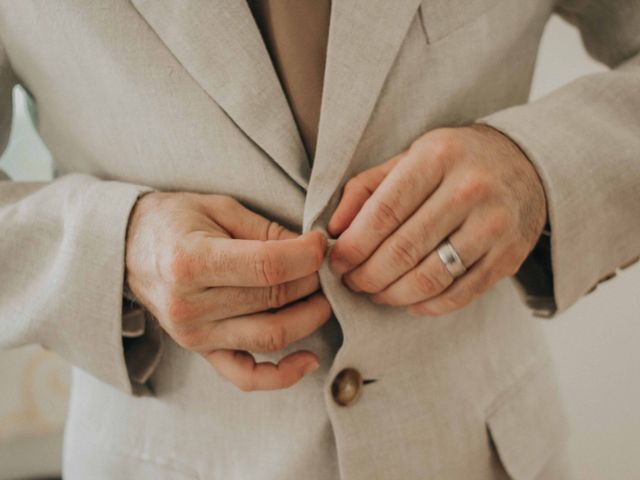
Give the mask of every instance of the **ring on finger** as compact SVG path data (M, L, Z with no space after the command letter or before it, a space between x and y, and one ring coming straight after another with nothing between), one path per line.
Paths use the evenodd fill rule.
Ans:
M437 248L438 255L447 270L451 275L455 279L465 274L467 270L460 256L449 240L450 239L445 239Z

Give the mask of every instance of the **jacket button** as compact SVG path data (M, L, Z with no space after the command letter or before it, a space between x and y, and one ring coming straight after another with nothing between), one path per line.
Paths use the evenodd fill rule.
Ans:
M333 382L331 388L333 398L336 403L341 406L350 406L357 402L362 392L363 381L360 372L353 368L345 368L336 377Z

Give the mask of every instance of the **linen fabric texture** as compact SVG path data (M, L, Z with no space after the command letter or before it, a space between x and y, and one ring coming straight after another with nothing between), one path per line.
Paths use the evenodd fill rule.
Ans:
M288 390L247 394L221 379L203 359L163 337L163 348L147 319L123 319L124 240L129 213L139 195L148 190L178 190L231 195L250 208L295 230L324 230L345 182L354 174L387 160L429 129L482 121L506 133L526 152L542 179L549 200L552 309L546 313L556 315L640 253L640 135L640 56L640 2L633 0L401 0L335 0L332 5L318 134L312 169L277 74L246 2L141 0L35 2L0 0L0 139L4 145L9 133L12 85L22 84L37 103L39 132L54 157L59 177L50 183L0 182L0 346L9 347L38 342L75 364L65 444L65 478L336 479L497 479L570 478L559 456L567 437L566 421L539 319L531 313L536 296L524 280L504 279L470 306L442 318L412 317L400 309L379 306L347 290L324 262L319 274L335 315L321 330L285 350L309 349L319 354L321 368ZM539 101L526 103L542 30L554 10L578 26L590 53L613 70L582 78ZM331 398L330 382L345 367L357 368L368 382L357 404L340 408ZM127 353L123 325L137 332L138 356Z

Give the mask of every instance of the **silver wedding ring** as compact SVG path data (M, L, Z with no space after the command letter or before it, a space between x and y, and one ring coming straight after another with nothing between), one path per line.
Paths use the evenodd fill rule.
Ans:
M437 252L441 260L448 271L454 279L459 277L464 274L467 270L458 253L448 239L446 239L437 247Z

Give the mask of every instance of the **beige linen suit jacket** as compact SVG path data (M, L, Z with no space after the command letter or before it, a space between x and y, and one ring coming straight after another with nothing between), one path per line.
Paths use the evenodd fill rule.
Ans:
M7 347L39 342L75 364L65 448L66 479L495 479L569 478L552 464L566 439L566 425L539 319L528 305L547 304L546 315L564 310L604 278L640 254L640 1L633 0L333 0L317 153L311 170L286 99L245 1L208 0L0 1L0 136L3 146L9 133L12 85L22 84L37 104L39 131L55 159L58 178L50 183L0 182L0 345ZM324 230L347 179L407 148L415 138L435 127L483 121L508 134L527 154L541 176L549 200L551 276L503 280L472 305L442 318L413 317L398 309L378 306L346 289L325 264L319 274L335 315L324 328L288 349L310 349L320 354L321 368L289 390L246 394L224 381L202 358L181 348L165 336L160 347L149 322L123 344L123 256L127 219L138 194L149 189L195 191L231 195L256 211L298 231ZM526 104L539 41L546 22L554 10L579 27L590 54L613 68L610 72L582 78L537 102ZM330 385L345 367L356 368L367 382L357 403L343 408L333 401Z

